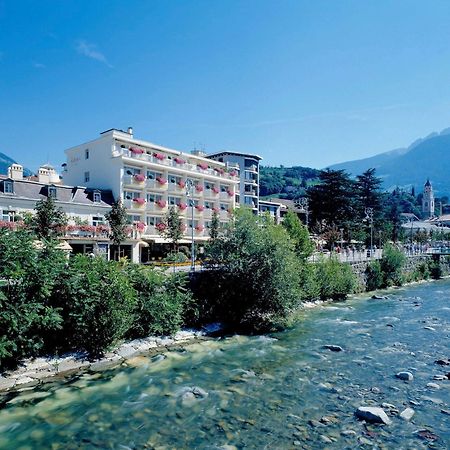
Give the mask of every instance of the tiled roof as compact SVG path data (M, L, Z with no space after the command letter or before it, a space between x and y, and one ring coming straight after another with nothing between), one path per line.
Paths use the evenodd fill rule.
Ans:
M112 192L108 190L98 190L84 187L70 186L55 184L45 184L30 180L12 180L4 176L0 176L0 198L18 198L29 199L37 201L44 199L48 197L48 190L49 186L56 188L56 201L59 202L89 205L93 204L101 206L111 206L114 201ZM13 181L14 193L4 193L4 182L7 180ZM101 202L94 202L94 191L101 192Z

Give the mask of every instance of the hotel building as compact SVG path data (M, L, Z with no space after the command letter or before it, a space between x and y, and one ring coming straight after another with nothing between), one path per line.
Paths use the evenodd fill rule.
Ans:
M65 150L67 161L64 166L63 177L65 183L112 191L114 199L121 199L127 210L130 222L141 231L141 239L148 244L147 255L142 255L141 259L145 262L155 244L168 243L161 236L158 230L170 206L177 208L183 220L185 235L180 243L189 243L193 229L195 241L201 243L209 238L209 229L214 210L219 214L220 222L224 224L229 220L230 213L236 206L236 187L239 183L239 171L236 165L229 162L206 158L200 153L185 153L134 138L132 128L125 131L113 129L102 132L99 138ZM192 184L192 188L187 192L188 179ZM194 213L193 221L191 205Z

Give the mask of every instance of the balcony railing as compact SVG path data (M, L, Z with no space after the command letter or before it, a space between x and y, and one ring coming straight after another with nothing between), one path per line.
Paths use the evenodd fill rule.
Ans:
M175 159L162 158L157 158L156 156L145 153L134 153L128 149L119 147L114 154L118 156L120 155L137 160L168 167L178 168L193 172L206 175L210 175L227 179L237 179L238 174L236 169L230 167L230 172L236 171L234 176L223 169L223 172L209 167L202 168L197 164L192 164L188 162L181 163L177 163Z

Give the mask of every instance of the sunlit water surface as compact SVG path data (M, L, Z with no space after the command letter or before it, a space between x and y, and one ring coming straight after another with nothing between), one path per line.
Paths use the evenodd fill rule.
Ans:
M197 343L159 356L133 358L130 366L99 373L84 374L68 382L49 383L39 389L4 398L0 416L0 449L76 449L81 448L130 449L153 448L182 449L283 448L331 449L379 448L392 449L450 448L450 416L444 412L450 410L450 380L436 381L433 376L446 374L450 368L436 364L436 360L450 357L450 281L441 281L388 292L389 300L353 299L343 303L308 310L295 328L279 334L253 337L236 336ZM383 402L391 404L396 409L387 409L393 422L390 426L368 425L354 417L355 408L362 405L380 406ZM416 412L411 421L404 421L396 414L411 406ZM394 374L405 370L412 372L415 380L408 382L397 379ZM332 352L321 347L327 343L343 346L344 352ZM426 386L431 382L440 388Z

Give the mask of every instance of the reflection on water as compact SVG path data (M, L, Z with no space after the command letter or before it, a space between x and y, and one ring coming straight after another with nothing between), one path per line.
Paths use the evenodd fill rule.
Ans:
M450 367L436 364L436 360L450 357L450 282L444 281L389 292L390 300L352 300L342 304L305 311L303 319L294 329L269 336L248 337L236 336L197 343L156 357L134 357L126 367L101 373L85 374L67 383L56 382L47 384L40 390L28 391L8 399L0 413L0 449L58 449L103 448L111 449L174 448L226 449L255 448L282 449L286 448L325 449L383 448L387 449L450 448L450 381L438 379L450 371ZM391 426L366 425L354 417L355 408L362 405L382 406L392 419ZM397 414L409 406L416 412L411 421L402 420ZM415 376L412 382L401 381L394 376L398 371L409 371ZM345 351L335 352L321 348L329 344L340 345Z

